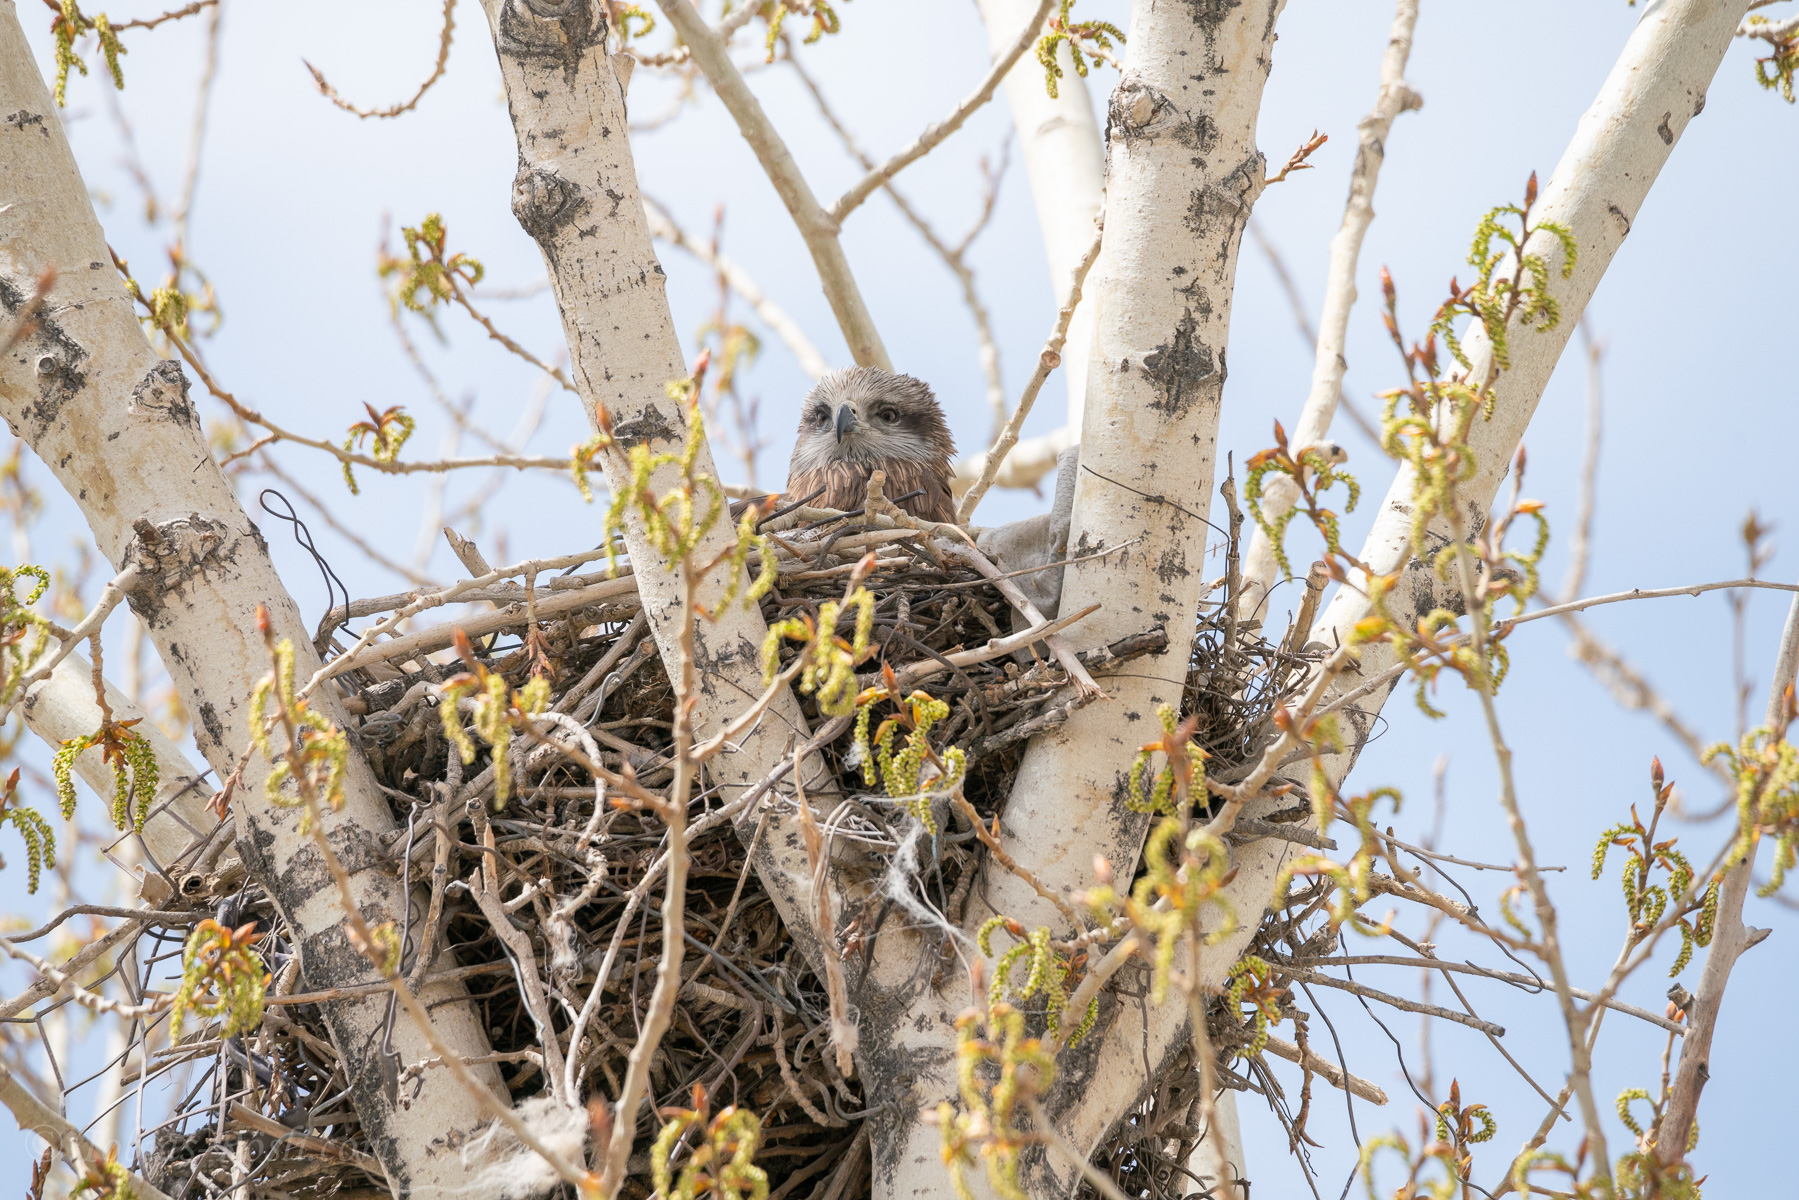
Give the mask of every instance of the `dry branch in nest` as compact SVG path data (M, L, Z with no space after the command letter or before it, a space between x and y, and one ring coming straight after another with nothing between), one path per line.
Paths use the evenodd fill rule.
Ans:
M657 917L665 829L642 809L609 805L580 756L664 795L671 779L673 690L628 580L581 569L601 554L570 556L564 575L459 585L454 601L485 600L495 609L345 649L347 621L435 607L427 592L356 601L333 611L318 638L353 717L348 732L391 799L404 834L379 850L414 889L402 970L416 987L438 977L465 981L514 1104L549 1093L551 1076L563 1072L577 1097L618 1095L667 934ZM867 1096L832 1063L829 993L778 916L742 844L763 828L750 813L728 820L716 791L700 791L688 816L692 839L683 930L688 966L669 1032L656 1049L624 1197L651 1193L648 1149L662 1108L688 1106L697 1086L714 1103L753 1110L763 1130L756 1158L777 1198L868 1194ZM932 746L966 751L964 794L983 818L995 815L1009 791L1026 741L1086 702L1042 643L986 657L1021 624L998 584L913 530L868 528L837 520L780 535L780 580L761 603L770 623L842 598L845 581L871 549L876 661L926 684L950 711L929 730ZM217 1027L190 1030L182 1044L152 1055L152 1072L184 1059L209 1064L155 1138L147 1174L175 1200L248 1180L250 1196L310 1198L385 1186L357 1122L320 1007L332 994L308 995L278 912L253 882L218 905L222 924L258 921L273 982L261 1027L221 1041ZM1316 652L1276 647L1235 626L1229 585L1202 616L1188 666L1186 713L1197 712L1213 775L1227 781L1248 772L1273 736L1270 714L1302 684ZM534 736L513 736L504 773L487 743L465 767L438 708L444 683L465 667L441 660L461 628L473 659L517 689L537 673L550 680L549 707ZM821 750L846 799L825 820L834 840L861 848L861 864L835 868L877 876L916 818L884 795L869 794L847 733ZM1153 1134L1135 1116L1102 1160L1123 1178L1191 1148L1196 1072L1178 1065L1148 1110L1163 1113ZM922 887L951 921L957 921L987 866L987 852L959 810L944 811ZM877 903L851 904L838 923L838 949L853 985L872 953L882 916ZM1087 672L1102 677L1168 647L1167 631L1154 627L1079 656ZM384 1086L401 1091L435 1064L389 1061ZM802 704L816 728L829 720L809 695Z

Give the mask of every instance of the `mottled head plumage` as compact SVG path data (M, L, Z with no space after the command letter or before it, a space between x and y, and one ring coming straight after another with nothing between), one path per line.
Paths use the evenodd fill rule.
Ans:
M942 411L929 386L917 378L862 366L831 371L821 378L805 399L792 464L793 471L815 470L830 463L893 459L948 463L956 450Z
M897 497L916 491L923 493L900 505L925 520L948 520L953 509L949 486L955 446L943 413L929 386L919 379L874 368L856 367L827 372L805 397L789 473L788 494L798 497L823 487L828 495L813 503L846 510L860 506L869 475L878 468L888 474L887 496Z

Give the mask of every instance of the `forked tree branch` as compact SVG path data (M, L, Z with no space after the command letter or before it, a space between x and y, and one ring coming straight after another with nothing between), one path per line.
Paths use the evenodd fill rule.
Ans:
M1512 366L1502 379L1496 415L1473 426L1471 449L1482 470L1460 488L1464 503L1485 514L1575 323L1617 251L1646 196L1717 70L1748 0L1720 6L1708 0L1670 0L1644 14L1539 200L1541 217L1565 222L1578 240L1581 255L1570 281L1558 278L1559 247L1542 245L1562 320L1553 330L1510 329ZM1106 1087L1081 1090L1062 1111L1063 1129L1081 1145L1094 1145L1116 1116L1109 1092L1147 1085L1147 1079L1126 1079L1140 1072L1145 1037L1152 1070L1185 1043L1184 1015L1175 1005L1149 1011L1147 1030L1131 1007L1125 1005L1093 1053L1112 1067ZM1389 607L1402 625L1441 603L1440 584L1425 564L1410 565L1411 470L1402 469L1359 556L1378 570L1403 572ZM1236 876L1225 892L1238 913L1260 913L1269 901L1284 849L1272 839L1237 848ZM1338 710L1350 752L1324 757L1327 776L1341 786L1397 677L1396 673L1351 706ZM1363 590L1343 589L1322 614L1311 636L1328 644L1348 641L1355 624L1369 613ZM1254 933L1255 922L1246 925L1207 951L1205 984L1216 986ZM1343 693L1385 673L1395 660L1389 647L1374 644L1361 649L1360 675L1338 684ZM1478 328L1463 344L1478 369L1490 352Z
M890 181L898 172L927 154L959 129L971 115L989 101L1005 77L1037 40L1056 0L1039 0L1036 10L1005 54L995 62L979 86L942 121L929 126L918 138L887 161L872 169L824 214L834 223L839 224L877 190Z
M87 1139L78 1127L52 1110L28 1090L4 1065L0 1063L0 1100L15 1117L21 1130L34 1133L54 1147L80 1178L94 1165L107 1156ZM127 1173L132 1194L143 1200L171 1200L165 1193L134 1173Z
M0 274L14 287L54 264L60 275L45 304L37 331L0 361L0 409L81 508L99 551L116 572L135 562L142 570L130 597L195 723L194 740L221 776L231 773L248 738L250 694L269 668L255 613L265 603L275 629L293 642L296 668L310 675L319 665L298 610L211 451L179 364L156 356L135 314L11 0L0 0L0 110L34 118L30 135L0 137L0 175L30 200L0 211ZM277 817L263 787L266 763L249 766L234 804L246 866L289 920L309 983L319 988L367 983L375 974L345 943L334 904L319 901L330 885L296 862L313 849L286 815ZM357 1090L353 1098L361 1125L388 1172L422 1197L464 1183L461 1162L432 1152L432 1138L473 1129L484 1114L457 1082L426 1077L410 1108L376 1087ZM346 1000L325 1006L326 1023L350 1078L378 1078L385 1029L393 1051L412 1062L426 1055L424 1038L408 1017L387 1025L380 1000ZM354 754L347 765L344 809L322 819L335 836L379 836L395 827L392 812L364 759ZM491 1050L458 984L433 987L439 1025L457 1053L482 1056ZM356 903L372 911L400 911L400 884L369 862L351 877ZM58 380L60 402L48 412L36 406L45 380ZM335 695L315 698L322 716L343 722Z
M1688 1008L1688 1029L1657 1137L1654 1153L1663 1164L1672 1165L1683 1161L1702 1092L1710 1076L1709 1057L1730 975L1738 958L1769 932L1746 927L1741 914L1752 878L1759 838L1751 837L1748 853L1728 867L1718 899L1712 941L1703 964L1699 985ZM1799 665L1799 598L1797 594L1788 612L1774 666L1765 723L1771 738L1784 738L1791 715L1791 691Z
M892 370L891 363L844 253L836 221L823 209L785 143L730 56L727 43L708 24L689 0L656 0L729 112L795 223L811 255L825 293L856 364Z
M1340 400L1346 368L1347 326L1357 297L1356 278L1361 247L1374 217L1373 199L1393 122L1400 113L1421 107L1423 101L1404 79L1418 13L1418 0L1398 0L1381 68L1379 89L1373 109L1359 122L1359 141L1341 226L1331 241L1329 267L1310 389L1290 440L1296 449L1325 443ZM1279 567L1272 544L1258 523L1244 557L1240 612L1246 620L1257 616ZM1268 521L1274 522L1296 502L1299 492L1291 479L1281 476L1269 479L1261 507Z

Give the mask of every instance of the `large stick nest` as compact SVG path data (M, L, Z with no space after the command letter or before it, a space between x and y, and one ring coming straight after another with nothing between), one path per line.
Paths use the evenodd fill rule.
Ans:
M640 886L665 837L660 821L632 808L605 811L590 846L578 846L596 811L594 780L549 747L514 741L513 797L496 811L489 749L465 769L447 741L429 687L463 668L422 658L346 675L355 740L391 799L410 852L409 879L428 889L440 832L447 835L447 880L470 880L488 836L513 925L528 939L563 1041L611 951L610 972L577 1054L585 1093L617 1096L661 954L660 885ZM768 1173L774 1196L842 1200L869 1192L868 1151L860 1128L870 1100L831 1066L827 995L762 887L730 822L720 822L694 840L685 907L686 981L650 1072L654 1106L687 1106L697 1085L717 1106L744 1105L760 1116L763 1134L756 1160ZM240 1139L249 1139L251 1195L302 1199L385 1188L372 1166L319 1005L279 1005L259 1030L228 1041L174 1120L157 1132L149 1175L176 1200L199 1197L241 1178ZM530 623L522 607L515 625L475 641L475 655L517 687L547 664L555 710L575 716L599 744L606 765L657 791L669 786L673 689L632 596ZM1279 649L1230 621L1230 587L1210 591L1193 638L1182 715L1195 714L1210 773L1227 781L1246 773L1270 738L1270 713L1296 689L1316 655ZM961 745L969 754L965 794L983 815L1001 810L1028 737L1065 720L1075 706L1063 672L1048 655L1028 651L935 675L928 689L952 708L930 733L935 746ZM882 544L867 585L877 598L873 641L894 668L978 646L1021 627L997 587L964 563L902 536ZM520 996L519 966L462 885L452 881L438 899L439 927L411 939L404 969L413 971L421 937L452 951L515 1102L545 1089L538 1031ZM1192 1149L1193 1130L1180 1126L1198 1075L1182 1066L1179 1112L1135 1115L1102 1163L1133 1187L1182 1195L1174 1163ZM844 548L842 524L810 538L787 538L807 557L783 562L779 584L761 603L770 622L839 598L865 547ZM896 844L911 816L866 794L846 736L825 750L865 845ZM260 921L275 994L306 992L274 908L253 882L220 905L226 924ZM970 829L940 837L941 882L950 918L958 919L987 862ZM1167 648L1168 632L1153 627L1086 657L1101 671ZM636 1200L651 1193L646 1149L656 1129L646 1112L624 1196ZM230 1116L234 1111L297 1131L286 1139ZM592 899L559 921L557 906L587 889ZM694 798L690 822L720 801L703 790ZM1170 1128L1159 1142L1144 1125L1153 1118ZM810 697L801 700L815 729L822 721ZM382 602L359 602L351 613L379 612ZM565 587L604 577L597 573L558 581Z

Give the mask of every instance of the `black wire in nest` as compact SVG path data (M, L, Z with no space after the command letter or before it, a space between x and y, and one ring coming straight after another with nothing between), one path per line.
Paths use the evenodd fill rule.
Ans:
M313 559L320 570L327 589L326 610L319 624L315 644L325 636L337 606L333 602L337 593L341 591L343 598L343 620L348 621L351 596L347 587L316 546L308 528L285 495L274 488L264 488L259 495L259 504L265 512L292 525L295 540ZM287 509L283 513L270 506L269 499L272 495Z

